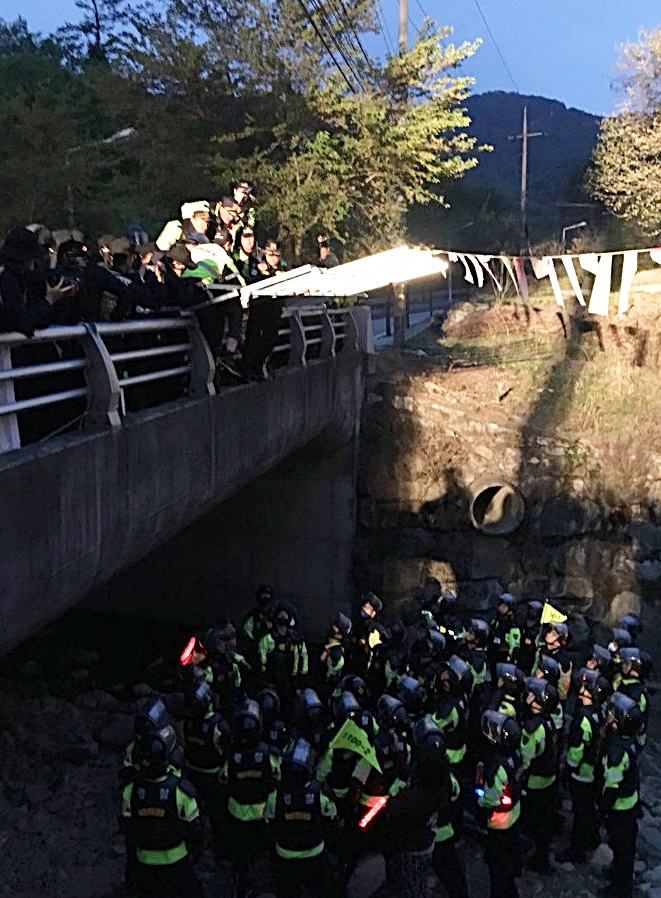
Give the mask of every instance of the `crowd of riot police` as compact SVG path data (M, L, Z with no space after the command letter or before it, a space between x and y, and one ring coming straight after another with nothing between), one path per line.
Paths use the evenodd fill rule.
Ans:
M604 893L612 898L631 897L640 798L638 768L647 728L649 656L637 646L641 620L631 613L619 620L607 645L590 643L580 655L569 652L570 628L554 608L535 601L518 604L512 594L501 594L493 620L465 617L455 596L431 579L398 616L384 619L381 600L371 592L363 595L357 621L339 612L330 625L325 645L312 651L298 631L295 610L261 587L254 606L238 629L228 620L190 638L178 661L184 697L184 718L174 720L161 697L152 698L136 719L135 740L126 748L120 821L127 846L126 883L140 895L202 895L195 867L203 842L211 840L218 865L231 871L236 895L274 891L277 896L341 896L360 858L376 852L385 856L389 892L401 898L424 896L431 869L452 898L466 898L470 891L457 844L467 832L484 838L491 898L515 898L522 865L543 875L551 872L551 843L558 861L581 864L600 843L603 826L614 858ZM568 793L572 803L571 820L563 821L560 799ZM265 882L265 859L273 881Z

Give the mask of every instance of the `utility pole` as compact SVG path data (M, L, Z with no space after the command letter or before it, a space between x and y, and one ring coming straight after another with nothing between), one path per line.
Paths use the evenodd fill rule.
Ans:
M394 346L401 348L405 345L406 333L406 305L407 293L406 284L396 282L393 286L394 298L394 313L393 318L394 322L393 339ZM408 48L408 0L399 0L399 15L398 48L400 56L406 53Z
M520 240L519 250L521 255L525 253L528 236L527 231L527 176L528 154L528 139L532 137L543 136L543 132L528 132L527 115L527 105L523 111L523 117L522 134L507 138L510 139L522 140L521 176L520 185Z

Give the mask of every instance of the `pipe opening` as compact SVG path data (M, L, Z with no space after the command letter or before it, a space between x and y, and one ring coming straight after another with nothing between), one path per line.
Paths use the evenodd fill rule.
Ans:
M516 530L522 522L525 512L525 504L521 495L515 487L507 481L487 476L479 479L473 483L469 489L471 498L470 507L470 519L474 527L484 533L498 535L508 534Z

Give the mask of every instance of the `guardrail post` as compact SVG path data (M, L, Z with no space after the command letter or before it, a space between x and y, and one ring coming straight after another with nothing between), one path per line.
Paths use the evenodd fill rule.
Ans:
M290 328L290 344L289 367L297 367L306 366L306 340L304 327L299 310L295 309L291 309L288 317Z
M334 330L330 316L327 309L323 309L321 316L321 331L320 335L321 341L319 358L331 358L335 356L335 351L336 339Z
M0 416L0 452L7 452L20 447L21 445L17 416L14 412ZM13 380L1 380L0 385L0 405L11 405L15 400ZM11 350L9 346L0 346L0 369L9 371L12 367Z
M202 333L196 316L192 315L188 318L187 329L191 347L191 369L189 395L194 396L211 396L216 394L214 383L215 369L214 358L206 339Z
M96 427L121 426L119 407L121 391L115 368L105 345L93 324L87 322L84 326L86 334L81 339L81 344L84 351L87 363L85 374L89 390L88 405L85 415L85 424Z

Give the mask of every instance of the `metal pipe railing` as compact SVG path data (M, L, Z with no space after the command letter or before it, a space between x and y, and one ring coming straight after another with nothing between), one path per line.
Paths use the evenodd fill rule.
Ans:
M85 400L82 411L82 426L121 427L122 418L136 408L140 409L182 398L214 395L215 365L212 355L195 316L185 314L175 318L151 318L121 322L89 323L71 326L53 326L37 332L31 338L15 333L0 334L0 454L43 438L32 426L32 413L50 406L57 406L52 433L59 433L81 422L81 400ZM316 359L333 358L338 352L358 346L358 332L352 309L329 309L318 301L309 307L302 305L283 308L282 323L273 352L281 367L303 367ZM39 359L49 351L32 352L32 346L52 346L52 358ZM170 384L159 396L158 383ZM155 340L168 340L174 336L174 341L153 345ZM143 338L149 346L135 345Z

